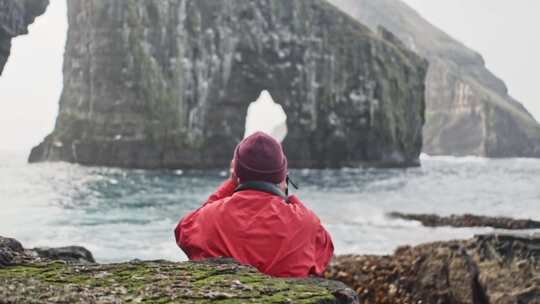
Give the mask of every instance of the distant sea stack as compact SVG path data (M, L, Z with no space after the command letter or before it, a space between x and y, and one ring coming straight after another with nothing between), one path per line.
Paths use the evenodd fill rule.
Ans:
M427 80L427 98L426 123L424 131L424 152L433 155L472 155L492 157L540 157L540 126L521 104L509 96L506 85L488 70L481 55L469 49L425 20L415 11L400 0L328 0L373 29L381 25L394 33L411 49L428 58L430 65Z
M323 0L222 0L177 0L121 1L69 0L68 5L69 27L64 66L64 86L55 130L31 153L30 162L49 161L64 161L93 165L145 168L205 168L226 166L230 161L234 147L243 137L248 105L266 88L288 115L288 135L283 144L292 167L333 167L366 165L385 166L416 166L421 151L425 104L424 96L427 62L404 46L388 32L375 33Z
M5 65L10 54L11 45L11 41L14 37L28 33L28 26L33 23L36 17L42 15L45 11L49 3L49 0L0 0L0 76L2 73Z

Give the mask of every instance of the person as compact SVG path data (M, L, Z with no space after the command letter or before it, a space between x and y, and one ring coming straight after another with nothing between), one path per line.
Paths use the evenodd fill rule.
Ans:
M288 196L288 175L287 160L280 143L265 133L257 132L245 139L236 147L231 165L231 175L207 201L200 208L181 219L175 230L176 242L190 260L197 260L221 257L233 258L241 263L255 266L260 272L277 277L297 277L322 276L333 255L334 248L331 237L322 225L318 217L310 210L294 195Z

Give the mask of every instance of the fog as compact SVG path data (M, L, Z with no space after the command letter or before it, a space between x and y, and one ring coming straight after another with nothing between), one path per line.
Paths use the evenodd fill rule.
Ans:
M443 1L423 0L405 0L430 21L451 35L482 54L486 60L488 67L507 83L511 94L524 104L536 117L540 119L540 91L536 89L537 78L536 74L540 69L540 20L536 16L540 8L540 2L533 0L516 0L511 2L506 0L447 0ZM42 140L53 128L62 86L62 58L67 26L65 1L52 0L47 13L38 19L30 29L30 35L16 38L13 42L12 54L0 79L0 149L27 151Z
M528 110L540 121L540 91L537 87L540 64L540 20L537 15L540 10L540 1L534 0L446 0L442 1L424 0L404 0L430 22L443 30L451 36L483 55L488 68L496 75L505 81L509 88L510 94L525 105Z
M30 28L30 35L17 37L13 41L12 52L0 79L0 150L20 150L29 151L31 147L39 143L53 128L58 109L58 103L62 87L62 66L67 27L67 14L65 2L60 0L52 0L50 5L45 15L38 18Z

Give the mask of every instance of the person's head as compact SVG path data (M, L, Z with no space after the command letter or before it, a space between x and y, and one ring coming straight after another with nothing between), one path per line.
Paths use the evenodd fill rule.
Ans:
M235 149L233 161L234 171L240 183L251 181L261 181L279 185L284 192L286 186L286 180L288 169L287 159L280 143L270 136L262 132L257 132L243 140Z

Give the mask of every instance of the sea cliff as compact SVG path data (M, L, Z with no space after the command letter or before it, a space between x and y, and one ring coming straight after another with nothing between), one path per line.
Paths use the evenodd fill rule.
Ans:
M361 22L373 28L384 26L395 34L411 49L428 59L430 63L426 84L426 122L424 130L424 138L423 151L431 155L453 155L457 156L472 155L488 157L540 157L540 126L528 111L520 103L510 96L505 83L486 68L484 60L480 54L470 49L428 22L419 14L401 0L328 0L332 3Z
M68 4L69 28L64 65L64 85L55 129L30 155L29 162L50 161L65 161L91 165L148 168L207 168L228 166L235 145L243 138L247 106L266 88L288 115L288 134L283 144L292 167L392 166L415 166L419 164L425 108L424 96L427 62L402 45L398 39L386 31L373 32L323 0L273 1L226 0L222 1L196 0L103 1L93 0L70 0Z

